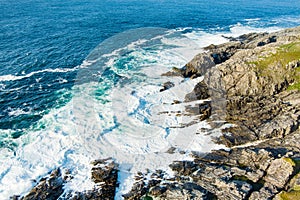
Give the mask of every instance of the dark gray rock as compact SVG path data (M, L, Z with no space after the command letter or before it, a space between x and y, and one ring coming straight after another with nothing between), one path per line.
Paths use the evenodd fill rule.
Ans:
M171 88L175 86L175 84L169 81L169 82L164 83L163 86L163 88L159 91L162 92Z
M187 94L185 97L185 102L189 102L199 100L206 99L210 97L209 92L208 86L203 81L198 83L197 84L191 93Z
M28 194L21 198L23 200L32 200L43 199L56 200L63 192L63 185L65 181L59 168L57 169L52 171L50 175L46 178L42 178L39 182Z

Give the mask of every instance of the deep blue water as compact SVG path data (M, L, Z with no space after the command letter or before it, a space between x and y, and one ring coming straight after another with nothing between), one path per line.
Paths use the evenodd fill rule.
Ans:
M284 0L279 2L274 0L247 0L227 1L217 0L213 1L207 0L192 0L188 1L176 0L99 0L71 1L21 0L12 1L0 0L0 75L3 79L0 83L0 129L21 130L30 126L53 108L63 106L72 96L60 91L72 88L76 71L69 70L81 64L91 50L104 40L117 33L130 29L142 27L159 27L171 29L189 27L201 29L207 32L222 31L229 31L230 27L238 23L255 27L290 27L300 25L300 0ZM20 76L26 76L18 80L10 79L7 75ZM59 72L51 73L48 69L58 69ZM14 112L22 110L23 114L13 114ZM16 133L13 137L17 137L23 133ZM259 19L253 21L248 19Z

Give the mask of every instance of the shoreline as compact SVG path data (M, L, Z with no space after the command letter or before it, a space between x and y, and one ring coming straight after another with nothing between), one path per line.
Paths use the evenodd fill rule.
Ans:
M174 177L168 177L164 171L160 170L153 172L138 172L132 190L124 195L124 199L156 198L163 199L182 199L189 198L210 199L214 198L227 199L250 199L279 198L285 195L299 195L296 189L300 181L299 172L300 151L297 147L300 135L299 129L300 113L300 107L299 102L291 100L300 99L299 90L292 90L293 85L298 85L297 76L300 61L296 59L285 60L291 49L296 52L296 58L300 53L300 27L271 33L254 33L240 36L225 44L208 46L203 53L198 54L187 64L182 68L175 69L171 74L193 79L203 75L205 80L196 85L192 95L185 94L186 102L205 100L210 96L211 100L204 103L196 103L194 107L186 107L187 111L192 111L193 115L199 117L198 123L204 120L208 121L211 127L199 134L212 134L216 128L222 128L223 136L213 138L216 143L227 146L229 150L218 150L202 155L193 154L194 160L172 162L169 166L174 173ZM118 165L111 159L94 162L92 169L92 179L96 184L92 190L79 193L69 199L78 199L82 198L93 199L101 198L106 199L113 199L118 182L117 173ZM28 199L41 195L52 194L54 190L62 194L63 185L72 177L65 176L55 169L48 178L42 179L30 193L20 199ZM272 55L282 56L281 65L273 64ZM49 184L49 180L53 180L55 184L50 190L42 191ZM223 125L235 124L224 129ZM252 142L248 147L247 142Z

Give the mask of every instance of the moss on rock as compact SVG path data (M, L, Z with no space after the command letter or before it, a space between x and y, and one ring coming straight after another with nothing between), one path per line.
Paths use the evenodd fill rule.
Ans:
M300 199L300 191L296 190L291 190L293 191L287 192L283 191L280 195L281 200L295 200Z
M288 90L300 90L300 66L299 68L300 62L300 42L294 42L288 44L282 45L277 48L275 52L270 52L265 56L260 57L257 61L248 62L247 64L254 66L256 73L261 77L268 77L274 80L280 80L281 82L287 80L289 83Z

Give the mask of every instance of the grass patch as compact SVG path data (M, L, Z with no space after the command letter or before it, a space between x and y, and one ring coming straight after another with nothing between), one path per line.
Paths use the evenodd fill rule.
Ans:
M283 192L280 194L280 198L283 200L299 200L300 198L300 191L297 191L293 190L289 192Z
M284 160L292 164L295 169L295 174L291 180L290 179L289 188L291 188L287 191L282 191L280 194L280 199L283 200L300 200L300 185L297 185L296 180L299 179L300 175L299 170L300 172L300 160L298 159L284 158Z
M293 75L294 79L294 83L290 85L289 84L288 90L300 90L300 67L297 67L294 71L294 77Z
M286 157L284 158L283 159L283 160L291 164L293 167L297 165L296 164L291 158Z
M288 89L289 90L299 90L300 92L300 81L299 80L294 84L289 86Z
M281 65L281 67L284 67L292 61L299 60L300 58L300 42L296 43L292 43L285 45L280 46L277 51L276 53L272 53L270 56L263 58L259 61L252 63L256 65L258 70L263 71L261 72L268 70L270 66L275 64Z
M300 58L300 42L295 42L297 43L291 43L286 45L282 45L279 49L278 55L278 59L285 64L285 65L294 60L299 60Z
M291 90L295 89L300 90L300 67L294 68L292 69L287 67L291 62L300 61L300 42L295 42L289 44L283 45L279 47L276 52L264 57L260 57L258 61L248 62L248 64L253 64L258 75L258 76L265 77L269 77L273 79L282 81L287 80L294 82L287 89Z
M300 185L295 185L293 188L294 191L300 191Z

